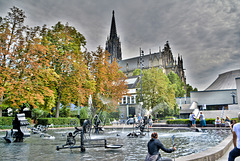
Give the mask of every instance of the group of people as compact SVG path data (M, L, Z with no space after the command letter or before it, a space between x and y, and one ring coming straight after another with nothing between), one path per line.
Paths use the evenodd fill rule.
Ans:
M227 115L225 119L223 118L220 119L220 117L218 115L215 121L215 127L232 127L232 124L233 126L236 122L236 120L232 120L232 123L231 120Z
M148 118L147 115L144 115L143 119L141 116L141 114L139 114L138 117L135 115L134 116L134 122L137 124L143 123L142 122L146 124L147 123L149 124L149 128L150 126L151 128L153 123L152 116L149 114Z
M220 118L218 115L215 121L215 127L232 127L232 124L233 126L236 122L236 120L232 120L232 123L231 120L227 115L225 119L223 118L220 119ZM200 114L198 118L199 118L200 122L200 127L204 127L206 126L206 122L205 117L202 111L200 111ZM197 118L195 114L193 113L192 112L189 116L189 120L190 120L192 124L191 127L196 127L196 120Z
M192 112L189 116L189 120L190 120L192 124L191 127L195 127L196 129L196 122L197 116L193 113ZM200 112L199 118L200 120L200 126L202 127L206 126L206 123L204 115L201 110Z

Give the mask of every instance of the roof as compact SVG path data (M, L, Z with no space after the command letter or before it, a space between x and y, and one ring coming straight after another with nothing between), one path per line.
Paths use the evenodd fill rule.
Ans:
M139 76L131 76L126 79L126 80L128 87L128 89L131 89L136 88L137 84L139 80Z
M139 62L140 56L132 58L129 59L126 59L119 61L119 66L121 66L121 69L120 70L124 72L129 71L133 71L138 68L139 68ZM149 67L150 61L154 59L155 57L159 60L161 55L161 51L159 55L159 52L157 52L157 53L153 53L151 54L145 55L142 57L143 61L144 68L148 69Z
M240 68L239 70L235 70L220 74L219 75L217 79L206 89L205 90L205 91L214 90L221 90L232 89L236 89L236 85L235 78L239 77L240 75Z

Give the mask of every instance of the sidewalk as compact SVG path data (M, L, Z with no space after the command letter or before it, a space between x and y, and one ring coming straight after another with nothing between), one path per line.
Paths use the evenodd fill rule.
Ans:
M233 149L233 143L226 152L220 159L219 159L215 161L227 161L228 159L229 152ZM239 157L234 160L236 161L240 161L240 157Z

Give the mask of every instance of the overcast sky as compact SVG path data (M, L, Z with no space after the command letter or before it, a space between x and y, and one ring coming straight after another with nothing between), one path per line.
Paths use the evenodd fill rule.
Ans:
M139 56L139 47L141 47L145 53L149 53L149 48L152 52L158 52L160 46L162 48L168 39L175 58L179 54L183 56L183 61L186 72L187 83L201 90L205 89L222 73L233 70L240 69L240 0L194 0L100 0L6 0L0 0L0 16L5 17L10 8L14 6L24 10L27 17L25 24L31 26L43 26L44 23L49 27L54 25L59 21L65 24L67 22L85 36L87 43L87 47L89 51L95 51L100 44L104 49L107 38L110 33L110 29L112 14L112 10L115 10L115 17L118 37L120 37L123 59Z

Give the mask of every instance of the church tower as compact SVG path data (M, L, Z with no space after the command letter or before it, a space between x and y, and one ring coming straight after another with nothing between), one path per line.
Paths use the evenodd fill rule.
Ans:
M106 47L105 49L110 53L110 63L112 63L116 58L117 62L121 60L122 60L121 45L119 38L117 35L116 25L115 20L114 14L114 10L113 9L112 15L112 19L110 33L110 37L107 38Z

